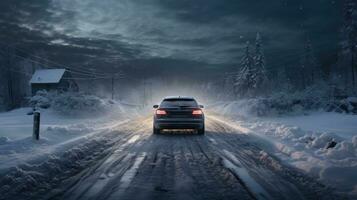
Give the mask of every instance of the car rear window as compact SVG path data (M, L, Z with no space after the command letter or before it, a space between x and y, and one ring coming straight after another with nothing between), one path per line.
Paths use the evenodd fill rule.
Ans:
M167 99L163 100L160 106L161 107L197 107L198 105L196 101L192 99Z

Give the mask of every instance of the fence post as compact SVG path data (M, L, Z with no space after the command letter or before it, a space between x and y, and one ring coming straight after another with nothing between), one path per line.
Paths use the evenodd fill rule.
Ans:
M39 111L35 111L34 113L34 117L33 132L33 139L38 140L39 140L40 126L40 113Z

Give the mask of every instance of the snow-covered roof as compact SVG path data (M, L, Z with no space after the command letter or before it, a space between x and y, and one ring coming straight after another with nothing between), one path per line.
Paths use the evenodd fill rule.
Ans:
M65 69L42 69L40 70L36 70L32 77L30 81L31 85L33 83L59 83L65 72Z

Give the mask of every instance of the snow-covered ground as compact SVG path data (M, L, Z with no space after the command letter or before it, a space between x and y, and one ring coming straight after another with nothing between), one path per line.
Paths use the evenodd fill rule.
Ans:
M272 117L265 116L259 117L252 115L248 115L247 109L240 104L241 108L235 104L225 104L219 105L215 104L212 109L217 113L218 112L226 117L225 123L245 133L255 135L263 139L259 142L270 144L270 151L282 160L306 172L324 182L338 189L340 192L347 193L353 196L357 196L357 115L351 115L336 113L320 112L301 112L300 114L286 115L276 115Z
M279 176L284 176L282 166L275 164L276 157L334 187L342 193L357 197L357 183L356 179L357 163L357 137L355 133L357 116L350 115L320 112L298 115L276 117L255 117L242 115L239 109L223 108L226 104L216 106L215 111L219 110L225 117L218 116L207 110L207 136L190 139L174 139L164 136L156 137L151 135L151 117L142 118L138 117L137 106L122 102L111 104L111 112L101 113L93 113L93 115L75 116L60 114L52 109L41 110L41 140L33 141L31 137L33 116L26 115L31 108L23 108L0 114L0 174L6 174L0 181L0 192L29 191L34 181L41 184L42 192L49 190L57 185L62 181L85 169L92 163L101 160L104 156L113 154L116 159L108 156L108 161L113 163L113 170L117 166L116 161L127 156L130 161L133 156L132 152L137 152L139 156L133 164L133 168L124 167L129 170L122 177L132 179L132 174L137 171L136 165L152 169L152 160L156 160L157 155L149 155L153 152L164 151L159 154L164 156L171 155L179 149L189 152L188 148L195 148L200 156L204 151L206 155L221 157L225 168L240 177L254 195L273 195L277 192L267 192L256 186L259 182L263 187L261 180L265 180L270 166L278 169L277 178L268 179L268 182L278 180ZM304 178L300 175L295 174L298 178L296 184L309 185L305 181L310 179ZM152 159L141 160L142 156L152 156ZM123 148L129 146L133 148L123 153ZM137 120L127 123L133 115ZM111 168L105 161L103 169ZM206 169L206 165L199 164L199 168ZM334 140L337 144L332 147L330 142ZM50 179L54 174L58 175L55 180ZM256 166L257 162L253 159L257 159L262 162ZM261 178L255 179L251 172L256 175ZM264 189L274 190L270 185ZM187 153L177 153L181 156ZM221 112L226 109L229 113ZM144 165L140 162L149 162ZM171 144L176 144L175 149ZM148 177L143 176L143 181ZM160 169L158 175L162 174ZM269 183L275 186L276 183ZM237 167L243 165L247 167Z
M309 131L322 132L326 132L338 134L338 136L347 139L351 139L352 137L357 135L357 115L344 114L331 112L313 112L306 115L288 116L282 117L266 118L266 120L270 121L298 127L304 130Z
M131 118L138 115L136 106L119 103L111 105L111 112L101 113L93 113L89 115L81 116L74 116L61 114L52 109L42 109L41 112L40 140L35 142L32 138L33 122L33 115L26 115L32 108L21 108L8 112L0 113L0 172L9 168L26 162L56 151L64 151L72 148L78 143L82 143L92 135L110 130L119 125L126 122Z
M157 135L152 134L152 116L142 117L138 116L128 122L127 117L133 111L133 105L120 103L126 110L99 115L83 118L76 117L70 120L68 116L60 115L52 110L46 110L42 112L44 119L43 124L48 126L42 130L40 141L33 141L28 133L11 138L0 145L0 192L5 199L69 199L96 199L106 197L110 199L147 199L147 197L166 199L170 197L200 199L234 199L238 197L245 199L287 199L292 196L296 199L314 198L319 200L331 195L331 199L338 199L330 188L320 184L315 180L294 169L283 164L272 155L273 149L265 149L268 140L264 137L256 137L258 131L252 130L257 123L246 120L236 123L227 121L223 118L207 112L206 126L207 130L206 135L178 134L168 136L167 134ZM29 109L20 109L11 112L0 114L0 119L4 119L3 123L12 124L14 131L20 122L13 119L32 120L31 116L21 118Z

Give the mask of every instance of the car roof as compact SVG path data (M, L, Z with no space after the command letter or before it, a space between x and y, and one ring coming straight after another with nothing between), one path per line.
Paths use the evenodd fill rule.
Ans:
M192 100L196 100L192 97L184 96L167 96L169 97L165 97L163 100L177 99Z

